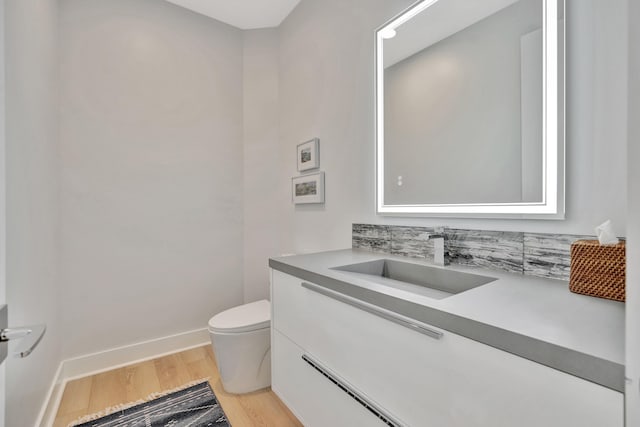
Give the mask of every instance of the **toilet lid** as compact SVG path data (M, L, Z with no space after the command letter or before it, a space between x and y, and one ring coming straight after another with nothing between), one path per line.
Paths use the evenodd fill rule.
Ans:
M247 332L267 328L270 324L270 302L266 299L255 302L235 307L224 311L216 315L210 319L208 325L210 330L216 332Z

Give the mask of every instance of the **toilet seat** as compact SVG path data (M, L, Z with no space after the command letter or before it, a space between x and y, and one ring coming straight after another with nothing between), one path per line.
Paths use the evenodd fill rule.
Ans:
M270 327L270 302L266 299L255 302L235 307L224 311L214 316L208 321L209 332L226 333L235 333L255 331Z

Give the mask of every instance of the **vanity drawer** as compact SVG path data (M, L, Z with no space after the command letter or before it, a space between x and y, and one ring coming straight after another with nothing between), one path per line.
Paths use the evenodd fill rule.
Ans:
M322 313L321 309L316 309L315 305L319 302L319 295L303 287L301 279L272 269L272 286L271 290L272 314L272 326L300 346L307 350L313 342L329 343L334 333L334 327L333 322L325 322L324 317L332 316L331 311ZM320 304L326 305L326 301L321 300ZM348 324L344 327L349 328Z
M272 296L274 328L296 342L301 348L320 359L327 366L406 425L467 426L508 427L547 426L614 427L623 425L623 394L446 331L437 339L411 329L317 292L302 285L302 280L273 270Z
M304 425L310 427L337 426L369 426L374 427L387 425L370 412L335 384L318 371L303 359L304 351L286 337L277 331L273 331L272 336L273 347L272 384L272 389L291 410Z

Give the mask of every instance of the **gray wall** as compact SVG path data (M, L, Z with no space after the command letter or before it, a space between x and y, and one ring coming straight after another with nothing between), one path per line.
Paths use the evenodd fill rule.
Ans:
M521 59L521 36L542 27L542 9L540 0L529 0L518 2L439 42L385 69L385 204L522 202L521 121L526 119L521 111ZM542 156L541 142L536 142L538 157ZM542 201L540 187L535 199L526 201ZM397 185L397 176L403 176L403 186ZM536 54L541 57L541 43ZM536 86L540 94L541 79ZM396 38L403 37L400 29ZM542 127L541 121L535 124Z
M629 74L629 98L628 115L629 119L628 134L628 208L627 212L628 224L627 262L626 313L626 376L634 381L627 384L626 392L627 426L635 426L640 425L640 277L640 167L640 123L637 119L640 115L640 81L637 77L640 73L640 27L636 24L640 16L640 2L631 0L628 3L628 18L629 40L628 44L629 62L628 66Z
M47 333L35 352L26 359L7 358L6 426L26 426L34 424L60 361L61 331L58 312L59 294L58 265L59 235L58 169L57 72L57 2L53 0L10 0L5 2L4 28L6 45L6 120L7 258L7 300L9 304L9 321L12 326L46 323L48 327Z
M278 179L279 151L273 148L278 144L278 36L276 28L244 31L243 60L243 106L244 182L244 301L250 302L269 297L269 279L267 258L281 253L281 235L277 210L271 208L274 190L280 187L282 183Z
M282 161L275 166L279 172L279 186L273 196L273 203L266 209L276 209L279 213L279 225L285 252L307 252L319 250L350 247L351 223L375 218L374 191L374 95L373 91L374 49L374 30L389 18L411 4L413 0L303 0L280 26L279 68L280 142L278 148ZM320 169L325 171L326 204L320 205L304 205L294 206L291 202L290 179L298 174L296 167L296 145L313 137L320 137Z
M6 154L5 101L6 96L5 89L5 32L0 30L0 173L4 178L5 185L0 186L0 216L4 217L5 221L0 222L0 235L5 236L3 240L0 236L0 301L6 304L6 169L5 154ZM6 384L6 363L2 363L0 367L0 384ZM0 20L4 29L5 10L5 6L4 2L0 2ZM5 406L7 400L2 398L0 402L0 414L6 414ZM5 417L3 416L0 422L4 422ZM5 391L2 391L4 397Z
M64 327L74 332L65 336L63 354L65 358L205 327L210 316L243 301L242 270L243 151L242 140L242 31L162 1L148 0L62 0L60 12L60 52L61 267L61 307Z

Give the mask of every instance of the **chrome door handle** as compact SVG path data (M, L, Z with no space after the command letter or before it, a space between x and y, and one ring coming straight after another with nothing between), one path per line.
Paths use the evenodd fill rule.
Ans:
M46 325L42 324L29 326L17 328L7 328L0 330L0 342L5 342L20 339L24 339L13 353L15 356L23 358L28 356L40 342L46 330Z
M8 308L5 304L0 307L0 364L6 358L7 350L7 341L22 340L13 353L14 356L23 358L28 356L40 342L46 330L46 325L42 324L17 328L7 328Z

